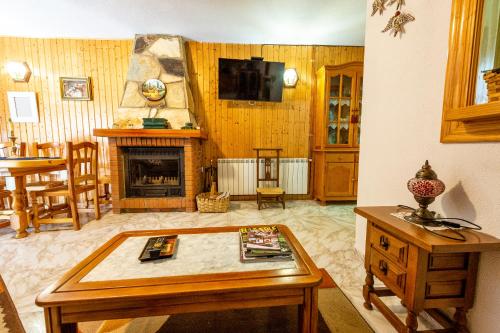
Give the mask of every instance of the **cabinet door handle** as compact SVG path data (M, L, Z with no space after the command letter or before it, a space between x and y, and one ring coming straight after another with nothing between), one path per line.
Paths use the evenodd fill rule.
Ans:
M387 263L383 260L380 260L379 263L379 270L386 276L388 272L388 267Z
M389 243L388 238L382 235L380 237L379 244L384 250L388 250L389 246Z

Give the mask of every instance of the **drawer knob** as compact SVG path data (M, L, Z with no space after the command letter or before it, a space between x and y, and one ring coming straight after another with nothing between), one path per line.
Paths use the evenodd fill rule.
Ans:
M381 237L380 235L380 238L379 243L381 247L385 250L387 250L389 247L389 241L387 237L382 235Z
M379 263L379 270L385 275L387 275L388 270L388 266L386 262L384 260L380 260Z

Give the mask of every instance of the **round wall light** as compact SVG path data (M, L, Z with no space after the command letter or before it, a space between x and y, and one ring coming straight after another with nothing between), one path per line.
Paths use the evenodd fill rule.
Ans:
M27 63L25 62L9 62L5 64L5 68L7 72L12 79L17 82L28 82L31 75L31 71Z
M284 83L285 87L295 87L297 83L298 79L298 75L296 69L292 68L291 68L284 70L284 77L283 75Z

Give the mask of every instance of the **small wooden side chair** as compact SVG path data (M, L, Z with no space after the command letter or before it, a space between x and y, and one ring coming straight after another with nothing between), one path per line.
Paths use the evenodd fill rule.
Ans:
M12 200L11 191L5 189L6 185L6 178L0 175L0 199L2 202L0 205L0 211L4 211L0 215L2 215L4 220L6 216L11 215L12 204ZM15 147L16 156L21 157L26 157L26 143L22 142L20 143L16 143L14 146L12 142L5 142L0 144L0 157L13 157L13 147ZM6 209L5 204L7 200L9 203L9 209Z
M68 178L67 185L58 186L41 191L37 191L31 192L32 203L33 207L33 223L35 231L39 231L40 224L44 224L65 223L72 222L75 230L80 230L80 224L77 203L78 198L80 194L93 191L94 202L98 203L98 186L99 182L98 177L98 143L86 142L75 144L71 142L67 142L66 146L67 158L67 168ZM38 208L38 197L58 197L60 196L66 197L69 203L71 217L61 218L52 218ZM100 209L99 204L95 204L94 207L96 221L100 219Z
M39 174L32 176L32 181L26 184L26 189L29 193L35 191L41 191L58 186L63 186L67 177L62 175L61 171ZM56 157L65 158L65 149L66 145L62 143L51 142L43 143L34 142L32 146L32 155L35 157ZM52 216L68 212L69 208L67 202L62 203L58 203L55 197L44 198L44 207L38 207L46 210Z
M0 143L0 157L12 157L13 155L13 150L15 150L18 157L25 157L26 155L26 143L24 142L16 143L14 146L12 142L3 142L5 143Z
M285 210L285 191L279 187L280 154L282 150L281 148L255 148L257 155L257 172L256 176L257 180L257 199L258 209L261 210L262 203L267 202L280 202ZM260 173L260 159L264 158L264 178L261 178ZM272 160L276 160L275 164L276 168L275 177L273 177L272 168ZM267 185L274 183L276 186L261 187L260 183L265 181ZM271 156L264 153L265 152L271 153Z
M6 190L0 189L0 228L6 227L10 225L10 217L15 213L12 209L12 205L13 201L12 196L10 191Z

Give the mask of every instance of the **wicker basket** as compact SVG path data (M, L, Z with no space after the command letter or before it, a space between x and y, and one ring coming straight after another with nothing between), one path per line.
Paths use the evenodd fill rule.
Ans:
M201 213L224 213L228 211L230 204L230 196L224 197L219 199L215 198L210 198L210 192L205 192L207 193L202 193L196 196L197 205L198 209Z

